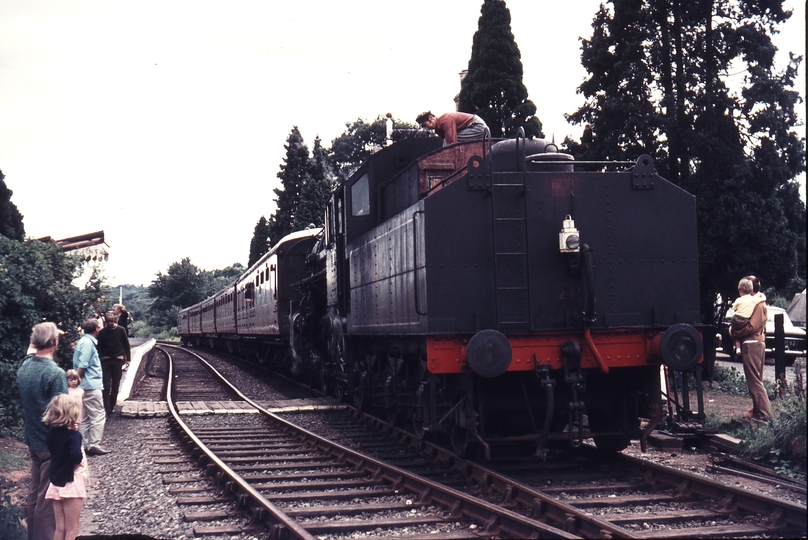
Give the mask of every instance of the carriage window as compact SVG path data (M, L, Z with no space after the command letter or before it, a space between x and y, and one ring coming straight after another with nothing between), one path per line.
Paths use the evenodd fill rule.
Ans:
M351 197L352 215L357 216L368 215L370 211L369 179L366 172L352 187L351 190Z

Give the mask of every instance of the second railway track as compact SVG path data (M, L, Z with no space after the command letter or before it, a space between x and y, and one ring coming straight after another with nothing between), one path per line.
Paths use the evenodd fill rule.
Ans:
M264 412L226 420L222 415L183 417L182 422L194 435L184 435L184 445L216 482L207 486L176 488L180 503L197 507L185 514L188 519L230 520L230 525L197 526L197 534L254 531L267 528L270 537L297 536L340 537L364 530L387 535L440 538L519 537L634 537L805 536L805 507L750 494L692 475L631 459L609 462L585 453L566 463L542 464L533 459L513 459L481 465L460 460L447 451L356 412L298 414L295 421L340 443L335 444ZM196 381L182 400L192 395L210 402L211 396L199 395L201 384L197 370L182 368L181 376L192 374ZM231 390L220 390L217 399L243 399ZM245 484L226 476L231 473L240 477ZM205 455L204 447L217 457Z

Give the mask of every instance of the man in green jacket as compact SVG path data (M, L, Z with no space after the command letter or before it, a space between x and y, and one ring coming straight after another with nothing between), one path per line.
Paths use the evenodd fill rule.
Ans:
M53 397L59 394L68 394L66 373L54 362L54 353L58 347L60 331L53 322L44 322L33 327L30 343L36 352L25 357L21 362L17 372L17 385L21 395L24 414L24 442L28 447L31 460L31 483L26 502L26 518L29 540L52 540L55 530L55 519L53 505L45 496L49 486L50 456L45 440L49 428L42 422L42 415Z

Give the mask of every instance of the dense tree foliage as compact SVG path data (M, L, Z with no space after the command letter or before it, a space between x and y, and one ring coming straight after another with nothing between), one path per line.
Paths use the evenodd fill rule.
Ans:
M4 181L5 175L0 170L0 235L4 236L11 239L21 241L25 240L25 234L23 221L23 217L14 203L11 202L12 191L8 189Z
M485 120L493 137L515 136L520 126L528 137L542 137L542 124L536 116L536 106L528 97L528 92L523 83L523 69L520 52L511 31L511 16L504 0L485 0L482 7L477 30L473 38L472 51L466 76L462 80L457 110L476 114Z
M347 123L345 132L333 140L330 149L324 147L319 137L315 138L311 156L298 129L294 127L285 144L286 154L278 176L282 182L281 188L275 189L277 208L265 225L258 221L251 241L249 266L255 262L286 234L313 226L318 227L323 225L325 211L334 183L344 181L371 155L386 145L388 117L380 115L372 122L367 122L361 118L352 123ZM416 131L417 126L410 122L391 119L397 129L392 133L393 141L403 134Z
M153 299L149 316L150 322L153 326L166 327L176 326L177 314L180 309L196 304L207 297L206 278L201 270L191 263L190 259L186 257L179 262L172 263L165 274L158 272L155 278L148 288L149 296Z
M205 296L209 296L221 290L232 283L245 272L246 268L238 262L232 265L223 269L219 269L210 271L203 271L203 274L206 278L207 283L206 287L208 292Z
M201 270L186 257L177 262L172 263L165 274L158 272L155 278L147 288L148 296L152 299L148 310L147 319L152 333L168 333L177 326L177 314L181 309L196 304L233 283L245 270L244 266L237 263L224 269L211 271Z
M261 216L255 227L253 236L250 243L249 257L247 266L250 267L261 258L261 256L268 252L270 245L270 236L269 225L265 217Z
M315 140L312 155L309 161L309 171L304 180L301 188L300 199L295 217L294 231L301 230L314 226L318 227L323 225L325 209L331 194L331 181L330 166L327 152L322 146L321 140L318 136Z
M95 275L83 291L72 284L73 280L82 264L77 257L66 256L58 246L37 241L20 242L0 235L0 376L6 382L0 390L0 430L16 428L21 420L21 412L16 384L16 370L19 360L25 356L32 328L37 323L47 321L54 322L66 333L55 356L57 363L64 368L69 367L72 360L70 342L76 339L79 325L98 295L101 284Z
M697 196L701 288L705 321L712 321L714 300L719 293L724 300L735 298L738 278L754 272L766 287L772 287L787 298L805 285L805 205L799 200L796 176L805 170L805 143L796 135L798 94L792 87L802 57L793 57L781 72L773 62L777 50L770 38L789 17L780 0L761 2L739 2L732 0L681 2L615 0L601 7L594 19L592 39L582 41L582 63L590 75L578 89L587 102L567 118L586 127L581 142L566 141L578 159L635 159L644 152L654 157L660 174Z
M387 135L387 115L378 115L373 122L368 122L360 118L351 123L347 123L344 133L333 139L329 154L329 163L338 181L344 181L367 159L385 146ZM395 141L419 128L415 123L392 118L394 129L391 140Z

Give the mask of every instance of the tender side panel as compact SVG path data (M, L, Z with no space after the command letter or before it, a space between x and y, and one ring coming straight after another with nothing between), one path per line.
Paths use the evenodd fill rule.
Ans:
M459 179L424 199L425 219L425 255L428 303L428 330L430 334L451 333L455 332L470 333L487 328L496 328L496 307L494 291L493 243L491 213L491 196L484 191L469 191L465 179Z
M422 333L426 331L426 320L423 314L428 310L424 274L424 230L425 218L421 202L368 232L347 248L350 266L351 310L348 319L348 328L350 333Z

